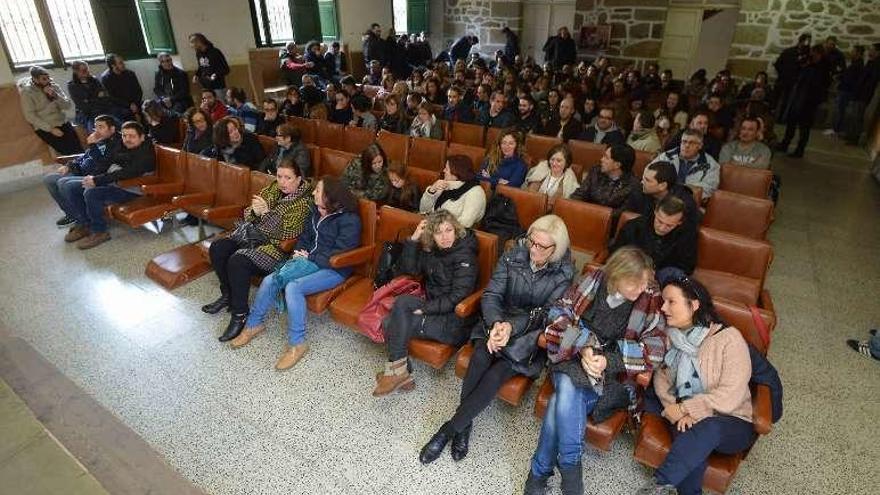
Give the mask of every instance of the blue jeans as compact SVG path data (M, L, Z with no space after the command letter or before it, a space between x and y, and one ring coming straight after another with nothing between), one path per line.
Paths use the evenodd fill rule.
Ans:
M673 484L680 495L702 495L702 483L709 455L713 452L725 454L733 454L741 452L751 446L755 435L752 423L732 416L711 416L700 421L683 433L678 432L674 426L670 425L673 437L671 448L663 463L654 474L657 484Z
M134 193L115 186L98 186L86 189L82 185L82 177L77 180L63 181L59 186L66 213L75 219L78 226L88 227L92 233L103 233L109 229L104 215L104 207L108 204L124 203L139 196Z
M542 478L551 476L556 465L561 469L574 467L580 464L583 450L584 433L588 416L592 411L599 397L592 389L575 386L570 377L564 373L554 372L552 376L555 390L548 404L535 453L532 458L531 469L533 475Z
M55 201L61 209L67 213L67 209L66 204L61 192L61 188L65 182L76 181L81 182L82 178L83 177L70 175L62 175L58 173L51 173L44 176L42 180L50 195Z
M299 345L305 341L305 328L307 307L305 297L335 287L343 282L345 278L333 269L322 269L318 271L290 282L284 288L285 300L288 312L288 336L290 345ZM262 324L266 316L273 306L279 289L276 285L274 273L264 278L256 294L246 325L249 328Z
M871 336L868 342L870 351L873 357L880 360L880 332L877 332L877 334Z

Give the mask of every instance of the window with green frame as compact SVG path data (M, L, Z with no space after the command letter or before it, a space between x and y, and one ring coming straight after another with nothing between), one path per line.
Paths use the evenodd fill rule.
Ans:
M279 46L291 41L302 44L312 40L338 40L339 33L336 0L250 0L251 12L256 44L260 46Z
M17 69L35 64L58 67L77 59L94 60L103 59L105 53L112 52L129 59L143 58L163 52L176 53L176 47L165 0L4 0L4 8L0 10L0 28L3 46L8 55L11 67ZM131 36L139 31L143 36Z
M428 14L428 0L392 0L392 7L393 26L397 34L410 33L428 32L429 19Z

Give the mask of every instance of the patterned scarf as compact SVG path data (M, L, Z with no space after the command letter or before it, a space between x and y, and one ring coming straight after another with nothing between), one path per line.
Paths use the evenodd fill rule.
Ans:
M667 334L672 345L664 358L664 363L676 378L670 388L670 392L680 399L684 399L694 396L703 392L703 385L699 375L700 369L700 363L698 355L699 349L702 342L708 334L710 328L702 326L695 326L687 334L676 328L668 328Z
M634 302L623 338L618 342L628 377L633 377L661 362L666 351L665 338L665 320L660 311L662 301L659 291L656 287L650 287ZM587 343L589 336L582 333L588 330L579 323L580 318L594 300L604 279L605 275L602 270L596 270L568 289L565 295L550 308L547 320L552 322L545 328L548 356L555 363L574 358ZM581 334L575 337L569 327L579 328ZM570 333L565 337L566 331Z

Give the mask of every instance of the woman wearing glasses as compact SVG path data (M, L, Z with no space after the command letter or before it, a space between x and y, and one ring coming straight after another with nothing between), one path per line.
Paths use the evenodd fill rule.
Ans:
M502 385L509 379L519 374L535 378L544 366L545 358L537 343L537 339L544 326L544 309L561 296L571 281L574 272L570 257L568 230L562 219L554 215L548 215L538 219L529 227L526 238L504 254L499 261L481 299L482 320L474 329L471 336L474 350L462 387L460 403L451 419L442 425L420 452L420 462L427 464L437 459L451 440L451 456L456 462L467 455L472 422L491 402Z
M649 256L636 247L628 246L619 249L610 257L604 267L591 273L569 288L566 294L552 306L547 319L552 322L545 331L551 365L549 371L555 390L549 401L524 491L525 495L543 494L555 468L559 468L563 495L581 495L584 491L581 466L584 432L589 416L596 424L605 421L616 411L629 408L635 395L635 376L661 362L665 351L665 322L660 312L661 298L653 276L653 262Z

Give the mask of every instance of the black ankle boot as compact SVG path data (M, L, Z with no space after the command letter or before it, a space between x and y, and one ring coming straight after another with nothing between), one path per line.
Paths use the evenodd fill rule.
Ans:
M244 313L242 314L235 314L231 315L230 321L224 333L219 338L219 342L226 342L236 338L241 332L245 326L248 314Z
M447 427L445 423L438 431L420 451L419 459L421 463L428 464L439 458L451 437L447 432Z
M548 477L539 477L534 475L531 469L529 469L529 473L525 484L523 494L526 495L544 495L547 487Z
M471 431L471 424L466 429L459 433L457 433L453 436L451 445L450 447L451 455L454 461L459 461L467 455L469 448L469 439Z
M561 468L559 469L561 476L561 487L563 495L583 495L584 489L582 475L582 467L581 463L576 464L578 465L567 468Z
M225 309L228 309L229 303L228 295L222 294L219 298L212 302L203 306L202 306L201 310L208 314L215 314Z

